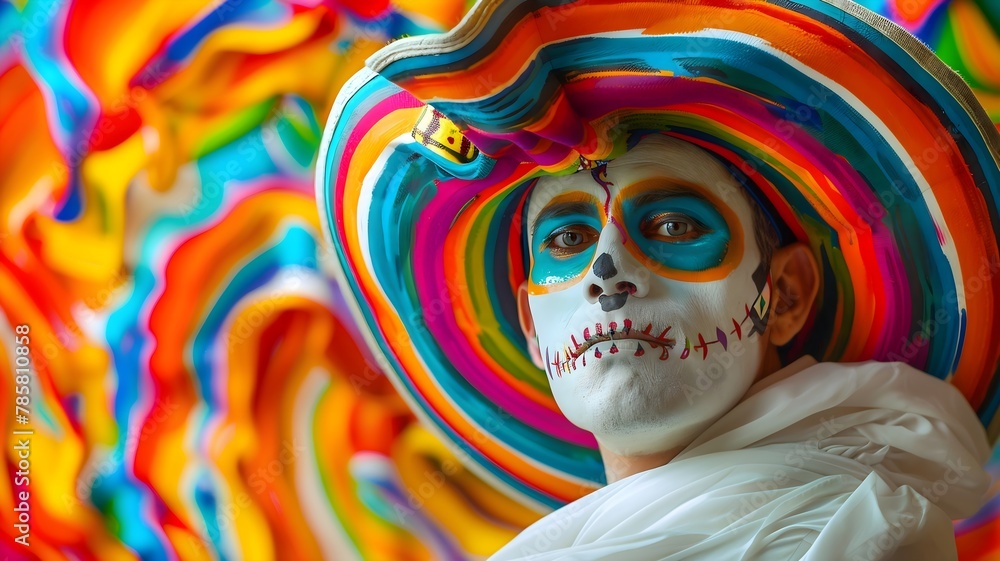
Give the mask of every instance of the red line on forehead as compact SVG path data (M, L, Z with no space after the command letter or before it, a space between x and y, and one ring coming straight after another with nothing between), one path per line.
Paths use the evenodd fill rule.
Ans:
M604 205L605 214L606 216L610 215L611 193L609 187L614 184L607 180L607 163L602 163L591 171L592 178L605 191L606 197Z
M605 162L596 167L591 171L592 177L597 184L604 190L605 194L604 209L605 215L614 226L618 229L623 245L625 245L628 239L626 230L620 222L615 217L611 216L611 207L612 197L610 189L614 184L607 179L607 163Z
M625 245L627 241L627 233L624 227L619 222L616 218L612 216L609 220L618 230L621 237L621 241L622 245Z

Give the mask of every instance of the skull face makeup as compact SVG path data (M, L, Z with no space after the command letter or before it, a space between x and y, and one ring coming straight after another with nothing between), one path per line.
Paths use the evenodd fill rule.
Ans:
M756 241L751 204L738 190L743 189L720 162L694 144L654 134L641 140L631 151L612 162L568 176L540 179L532 191L528 209L531 267L528 283L528 305L551 388L559 407L571 422L595 435L601 445L618 454L648 454L685 445L704 428L735 405L755 379L764 353L763 332L769 307L770 283Z

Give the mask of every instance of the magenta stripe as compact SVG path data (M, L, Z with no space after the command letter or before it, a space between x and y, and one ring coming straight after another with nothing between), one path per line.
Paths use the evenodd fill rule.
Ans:
M335 197L331 202L334 207L333 215L337 221L337 226L340 238L345 239L344 223L342 219L344 210L342 206L346 187L346 180L350 166L354 160L353 156L363 137L377 124L389 114L400 109L410 109L424 106L425 104L404 90L391 95L372 105L371 109L362 112L363 116L350 129L350 134L347 139L336 146L339 162L335 162L337 172L336 177Z

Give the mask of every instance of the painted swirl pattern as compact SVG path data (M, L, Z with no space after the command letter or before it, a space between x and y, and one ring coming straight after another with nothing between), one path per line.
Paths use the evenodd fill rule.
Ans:
M427 433L360 345L328 268L333 255L324 242L314 197L313 168L323 122L338 88L372 52L394 37L444 29L456 23L466 7L461 3L437 3L430 13L418 3L274 1L41 2L0 3L0 238L0 356L3 404L13 404L14 328L30 325L33 371L30 414L32 472L28 486L13 486L16 457L10 445L1 501L2 551L15 559L466 559L488 555L538 516L489 488L465 467L453 451ZM16 542L14 505L18 491L30 491L30 548ZM22 427L3 415L5 434Z

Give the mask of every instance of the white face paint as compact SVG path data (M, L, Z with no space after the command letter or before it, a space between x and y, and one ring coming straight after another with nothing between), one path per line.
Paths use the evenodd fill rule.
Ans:
M528 207L529 243L532 254L528 301L542 358L556 402L572 423L595 434L602 447L619 454L647 454L684 446L739 401L755 378L763 357L762 331L771 293L753 228L753 211L740 190L744 189L717 159L692 144L661 135L649 135L626 154L604 166L567 176L541 179L532 192Z

